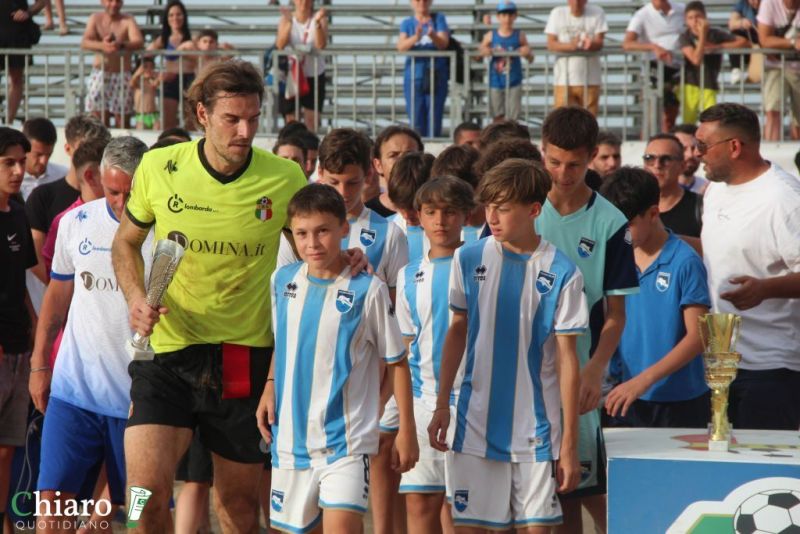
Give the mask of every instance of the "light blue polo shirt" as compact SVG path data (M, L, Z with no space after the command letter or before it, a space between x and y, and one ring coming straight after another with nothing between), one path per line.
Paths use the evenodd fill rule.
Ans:
M707 276L702 260L691 247L669 231L669 237L656 260L643 272L638 272L640 293L626 296L626 323L618 348L619 366L622 379L626 381L639 374L665 356L686 334L683 316L683 308L692 305L710 306ZM708 390L704 378L702 359L699 355L680 370L654 384L640 399L648 401L664 402L683 401L698 397Z

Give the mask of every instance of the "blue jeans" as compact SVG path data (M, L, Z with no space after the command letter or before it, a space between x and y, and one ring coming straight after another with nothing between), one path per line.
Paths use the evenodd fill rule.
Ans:
M426 90L430 85L430 80L425 80L421 77L413 78L407 68L404 77L404 92L406 103L406 110L409 117L411 127L420 133L421 137L441 137L443 112L447 95L448 77L438 75L434 76L433 91ZM433 130L431 133L431 112L433 116ZM426 71L426 76L430 77L430 73ZM413 84L413 101L412 98L412 82Z

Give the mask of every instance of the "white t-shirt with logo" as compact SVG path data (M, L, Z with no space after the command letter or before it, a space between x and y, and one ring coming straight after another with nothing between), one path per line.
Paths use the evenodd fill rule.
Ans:
M742 322L737 351L742 354L741 368L759 370L786 368L800 372L800 299L769 299L748 310L738 310L728 301L720 298L720 293L740 287L729 283L730 278L746 275L760 279L777 277L800 272L800 182L774 163L767 172L745 184L731 186L724 183L710 183L704 197L703 227L701 237L713 311L742 315Z
M680 35L686 28L684 18L685 4L672 1L670 11L665 15L649 3L635 12L625 32L633 32L637 34L640 42L649 43L654 43L673 53L673 67L679 65L682 57L678 44ZM650 52L650 59L656 59L655 53Z
M596 5L586 5L583 14L577 17L570 12L569 6L559 6L552 9L545 30L546 34L555 35L559 43L571 43L575 38L592 37L609 32L604 10ZM599 57L560 57L556 62L554 69L554 85L583 86L585 83L589 85L601 85L601 66Z
M126 342L133 334L129 324L127 304L116 279L111 260L111 245L119 223L105 199L98 199L71 210L61 219L50 276L53 280L74 281L74 289L66 325L56 360L51 387L51 396L90 411L112 417L127 418L130 402L131 381L127 371L130 358L125 349ZM142 246L146 281L152 261L152 231Z

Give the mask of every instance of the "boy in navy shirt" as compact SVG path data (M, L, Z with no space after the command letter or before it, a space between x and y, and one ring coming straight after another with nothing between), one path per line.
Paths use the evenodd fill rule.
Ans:
M710 411L709 392L705 382L701 354L703 347L698 331L698 317L708 312L710 305L706 272L701 259L692 248L664 227L658 211L659 189L657 179L643 169L624 167L607 178L601 189L602 194L628 217L641 292L626 297L626 323L612 367L623 381L607 395L605 406L615 425L641 427L706 427Z

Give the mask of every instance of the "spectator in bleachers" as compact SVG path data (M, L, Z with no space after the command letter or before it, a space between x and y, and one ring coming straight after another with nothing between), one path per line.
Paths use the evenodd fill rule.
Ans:
M406 109L412 128L418 131L422 137L440 137L449 77L449 58L409 57L405 61L404 82L404 92L406 103ZM431 12L432 0L410 0L415 14L401 22L399 39L397 45L397 51L441 51L447 49L450 41L450 32L445 16L441 13Z
M299 57L289 57L290 64L296 60L299 64L297 68L296 95L287 95L279 100L279 109L287 122L301 119L294 114L297 108L296 98L299 99L299 107L304 123L310 131L316 132L319 124L319 117L322 112L326 93L325 58L315 52L326 48L329 34L327 12L322 8L314 12L313 0L293 0L295 10L291 11L285 7L281 7L281 15L276 38L275 47L280 50L291 48ZM308 84L304 90L300 80L304 77Z
M712 307L717 312L742 315L742 327L737 349L743 355L739 370L730 390L729 413L733 428L780 429L795 431L800 427L800 364L797 341L800 335L800 181L760 155L759 117L750 109L739 104L723 103L710 108L701 114L697 133L698 149L710 184L705 194L702 240L704 262L707 268Z
M26 25L29 19L43 9L46 0L38 0L29 8L26 0L6 0L0 3L0 48L13 48L30 49L32 45ZM23 95L23 84L26 56L22 55L0 55L0 74L6 69L6 60L8 64L8 88L6 113L3 118L8 125L13 124Z
M463 145L465 144L477 149L481 148L479 139L481 130L480 126L472 122L463 122L456 127L453 133L453 141L455 145Z
M759 45L759 40L757 26L757 15L759 8L760 0L738 0L730 15L728 23L728 29L735 35L744 37L752 44ZM732 68L731 75L731 84L737 84L742 80L747 78L747 71L750 60L750 54L736 54L730 53L729 60Z
M68 34L69 30L67 24L64 4L64 0L55 0L57 13L59 20L59 35L64 36ZM44 8L45 12L45 24L42 29L49 30L54 28L52 13L52 4L50 0L47 0Z
M597 153L588 167L597 173L603 179L621 167L621 140L613 133L607 130L602 130L598 133L597 144Z
M225 56L214 54L217 50L233 50L234 48L231 44L226 42L220 43L218 33L212 29L204 29L199 31L193 41L192 49L206 53L198 56L197 60L196 71L199 71L217 62L226 60L230 58Z
M765 72L762 84L762 96L765 113L764 140L779 140L781 136L783 117L782 112L790 111L795 123L800 122L800 62L795 54L791 54L785 60L785 70L781 72L781 62L779 57L770 55L765 58ZM800 43L798 32L800 25L800 0L762 0L757 16L759 40L762 48L797 50ZM789 107L785 108L785 100L788 95Z
M699 0L693 0L686 5L685 12L686 30L680 35L679 44L686 61L684 75L684 84L681 96L683 103L683 124L696 124L698 113L714 105L719 87L718 79L723 56L715 51L722 48L743 48L750 45L744 37L734 35L724 30L710 26L704 4Z
M551 12L545 29L548 50L561 53L580 52L594 52L602 50L604 43L604 37L608 29L604 10L598 5L587 5L587 0L568 0L568 5L555 7ZM575 105L587 108L595 117L598 111L600 87L602 80L600 57L596 55L591 57L572 56L560 57L556 61L554 75L554 87L555 107Z
M133 110L133 94L129 86L132 75L131 68L131 53L142 48L144 40L141 32L133 16L122 13L123 0L103 0L103 11L91 15L87 22L81 44L82 49L96 52L88 84L85 110L102 119L106 126L110 126L110 118L113 113L116 128L128 127Z
M26 120L21 130L31 144L31 149L26 155L26 163L25 174L21 188L21 195L25 201L32 191L37 187L54 181L64 177L68 169L64 166L50 161L57 139L57 132L52 122L48 118L39 117Z
M155 59L151 56L143 56L139 62L130 81L131 88L134 93L134 104L136 128L140 130L160 130L160 115L156 102L156 98L161 81L160 73L156 70Z
M195 77L195 60L188 56L182 56L175 54L166 54L163 59L164 70L162 74L163 86L163 96L162 103L164 128L171 128L178 125L179 107L181 96L191 84ZM160 33L148 47L148 50L167 50L184 51L192 46L192 38L186 8L180 0L170 0L164 9L161 19L162 27Z
M663 113L661 119L662 132L669 132L673 127L680 107L674 89L680 70L680 62L678 40L685 28L684 15L684 4L667 0L651 0L651 2L637 10L626 29L623 45L624 51L650 51L650 73L651 83L655 86L658 79L658 68L662 65L664 86L663 103Z
M680 186L687 190L702 196L708 184L708 180L701 176L695 174L699 167L699 160L697 154L697 141L695 137L697 126L693 124L683 124L675 127L673 133L683 145L684 151L684 168L679 180Z
M497 6L498 28L485 33L478 50L483 57L491 57L489 69L489 115L496 121L504 119L516 120L519 118L522 96L522 82L523 76L521 62L521 57L525 57L529 62L534 60L526 35L520 30L513 27L515 21L517 17L517 8L514 2L502 0ZM494 56L493 52L518 52L520 57L498 56Z
M660 191L658 206L662 221L665 227L679 235L699 238L702 224L702 200L700 196L684 189L680 186L679 179L684 167L684 153L683 146L673 134L659 134L650 138L646 146L643 157L644 167L656 177Z

